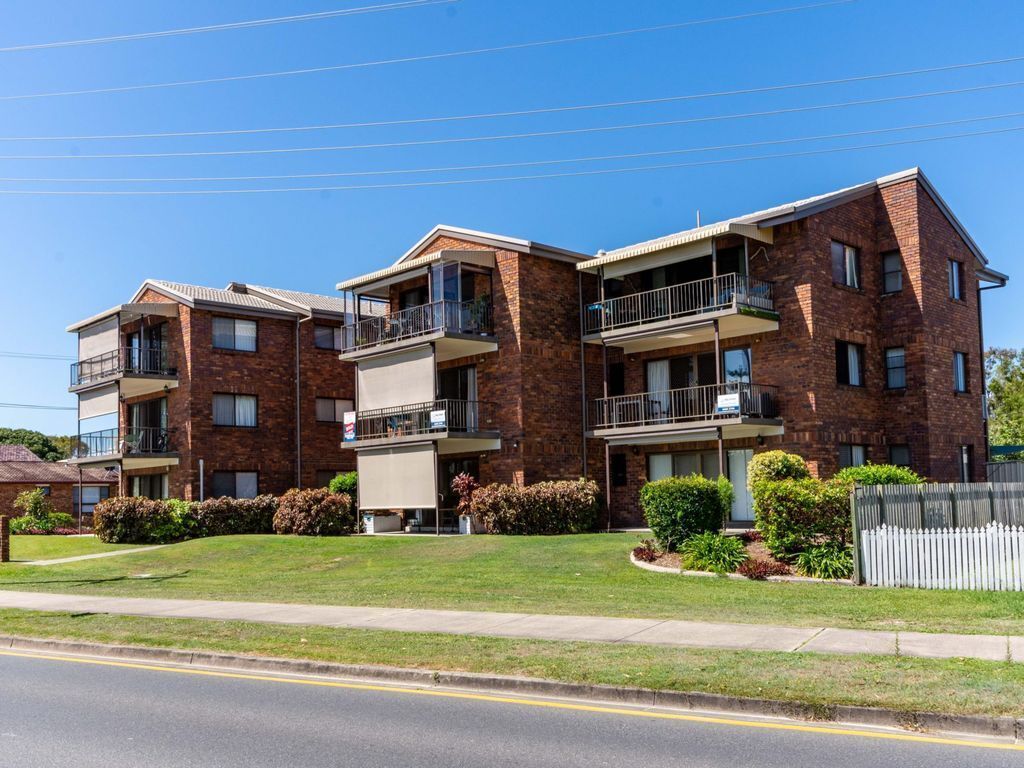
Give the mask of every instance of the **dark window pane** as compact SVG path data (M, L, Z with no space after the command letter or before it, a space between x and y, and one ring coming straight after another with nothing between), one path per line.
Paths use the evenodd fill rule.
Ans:
M845 284L845 259L844 248L842 244L832 240L831 245L832 277L834 282L838 284Z
M889 463L897 466L910 467L910 450L908 445L891 445L889 448Z
M624 363L617 362L609 364L608 376L609 396L618 396L625 395L625 372Z
M235 472L230 472L218 471L213 473L213 479L211 493L211 497L218 498L223 496L234 497L235 493Z
M886 350L886 360L885 358L887 380L886 384L889 389L905 388L906 384L905 359L905 352L903 348L890 348Z
M902 290L902 260L899 251L893 251L883 254L882 258L883 266L883 291L886 293L894 293Z
M627 484L627 458L625 454L611 454L610 458L611 460L610 467L611 481L613 486L620 487Z

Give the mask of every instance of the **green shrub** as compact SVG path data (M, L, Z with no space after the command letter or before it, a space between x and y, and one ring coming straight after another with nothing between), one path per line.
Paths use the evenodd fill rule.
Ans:
M229 497L211 498L198 503L191 503L189 513L192 523L186 526L190 535L196 537L245 534L268 534L274 532L274 516L278 508L278 500L273 495L262 495L251 499L237 499Z
M740 539L711 532L705 532L688 537L679 547L684 566L689 569L725 574L734 572L747 558L745 547Z
M108 543L162 543L179 540L185 537L185 530L182 522L176 516L167 502L147 499L142 497L115 497L100 502L95 508L93 515L93 526L96 536L101 540Z
M43 488L34 488L36 489L19 492L12 505L21 511L25 517L33 518L37 521L44 521L56 512L49 499L44 493Z
M809 478L800 480L759 481L752 489L755 506L755 524L769 550L778 558L783 558L805 549L823 538L843 545L850 538L849 485L839 481L824 482Z
M351 498L344 494L333 494L327 489L291 489L278 500L276 513L272 516L273 530L279 534L291 534L303 536L326 536L351 534L355 529L355 516L353 512Z
M862 485L923 484L924 479L909 468L886 464L866 464L861 466L844 468L836 474L835 479L848 483Z
M473 491L470 507L472 514L481 521L489 534L544 535L581 533L594 530L600 512L601 500L599 488L594 481L581 479L576 481L557 481L543 482L524 487L502 484L492 484Z
M675 551L682 542L693 535L706 532L716 532L721 528L729 507L724 505L727 495L731 503L731 488L728 495L722 486L724 478L714 481L696 474L688 477L670 477L645 484L640 492L640 504L647 523L662 550L668 552Z
M328 488L332 494L346 494L351 498L353 509L358 509L358 494L357 472L353 471L336 475L330 482Z
M809 478L810 473L803 458L798 455L779 450L773 450L755 454L748 465L747 476L748 487L753 489L758 482L790 479L799 480Z
M821 545L813 546L798 554L796 558L796 565L799 572L804 575L824 579L849 579L853 572L853 563L851 550L847 547L836 542L827 542Z

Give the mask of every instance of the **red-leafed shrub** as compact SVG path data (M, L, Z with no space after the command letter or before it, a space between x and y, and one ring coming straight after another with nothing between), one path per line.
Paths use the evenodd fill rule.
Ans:
M473 514L482 521L488 533L525 535L581 533L594 530L600 509L600 494L597 483L581 479L577 481L561 481L543 482L524 487L501 484L492 484L474 491L471 508Z
M279 498L277 510L273 517L273 528L276 533L312 536L343 535L353 533L355 529L355 517L353 513L351 499L347 494L332 494L327 488L318 489L292 489Z
M741 564L737 569L737 573L753 580L764 580L771 576L790 575L791 569L785 564L777 561L748 559Z
M181 521L166 502L150 500L142 497L116 497L101 501L95 508L93 515L93 525L97 538L108 543L162 543L183 538L184 530Z
M755 529L744 531L738 537L746 544L763 542L764 538L762 533Z
M636 560L649 563L656 561L658 554L654 540L650 539L643 539L640 544L633 549L633 555Z
M192 537L202 537L241 534L266 534L274 532L274 517L278 507L278 499L271 495L263 495L250 499L236 499L228 497L206 499L202 502L188 504L187 508L182 510L182 517L185 521L186 533ZM173 504L183 505L188 503L178 501Z

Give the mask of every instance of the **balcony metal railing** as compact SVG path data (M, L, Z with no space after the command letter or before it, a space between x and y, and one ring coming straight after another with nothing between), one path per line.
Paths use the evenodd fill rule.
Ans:
M72 364L70 372L71 386L77 386L123 375L174 375L177 371L172 366L169 352L165 345L144 347L122 347Z
M737 273L723 275L627 295L588 305L584 312L584 333L593 333L711 312L739 306L744 306L774 312L773 283Z
M597 399L591 402L588 417L589 429L608 429L718 420L744 416L762 418L777 418L777 387L736 382L709 385Z
M491 415L494 409L487 402L450 399L432 401L357 412L355 440L359 441L432 434L447 432L472 433L484 430L490 431ZM481 405L485 406L481 415Z
M480 299L466 302L460 302L448 300L438 301L365 319L342 328L342 352L350 352L442 331L470 334L491 335L493 331L492 308L490 301Z
M124 431L114 428L77 435L72 445L71 457L79 459L119 454L126 455L145 455L160 454L172 452L171 430L160 427L141 427Z

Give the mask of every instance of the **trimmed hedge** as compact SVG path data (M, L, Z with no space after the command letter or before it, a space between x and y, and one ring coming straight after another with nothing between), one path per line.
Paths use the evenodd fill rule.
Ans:
M138 497L126 497L107 498L96 505L93 515L93 526L95 534L100 540L109 543L163 543L184 538L184 527L181 519L169 503Z
M670 477L645 484L640 492L640 503L645 519L661 549L667 552L675 551L685 540L696 534L719 531L728 513L732 495L732 486L723 476L716 481L695 474L688 477Z
M762 533L766 547L778 558L784 558L804 550L822 539L844 545L852 535L849 508L850 484L837 480L825 482L814 479L769 480L757 483L752 489L755 505L755 526Z
M747 476L748 487L753 489L757 483L764 481L773 481L789 479L799 480L809 478L810 473L805 461L801 456L780 450L772 450L754 455L748 465Z
M865 486L874 485L909 484L923 484L925 479L909 468L886 464L869 464L844 468L835 475L836 480Z
M185 532L198 537L202 537L239 534L268 534L274 532L273 521L278 508L278 499L271 495L263 495L250 499L234 499L229 497L213 498L190 504L190 515L194 523L194 528Z
M592 531L596 525L600 509L600 492L596 482L582 479L575 481L549 481L523 487L501 484L493 484L474 490L471 505L472 514L482 521L486 531L493 534L534 535L570 534Z
M328 489L291 489L279 499L276 512L273 517L273 530L279 534L290 534L306 536L346 535L354 532L356 519L352 509L352 500L347 494L332 494Z

